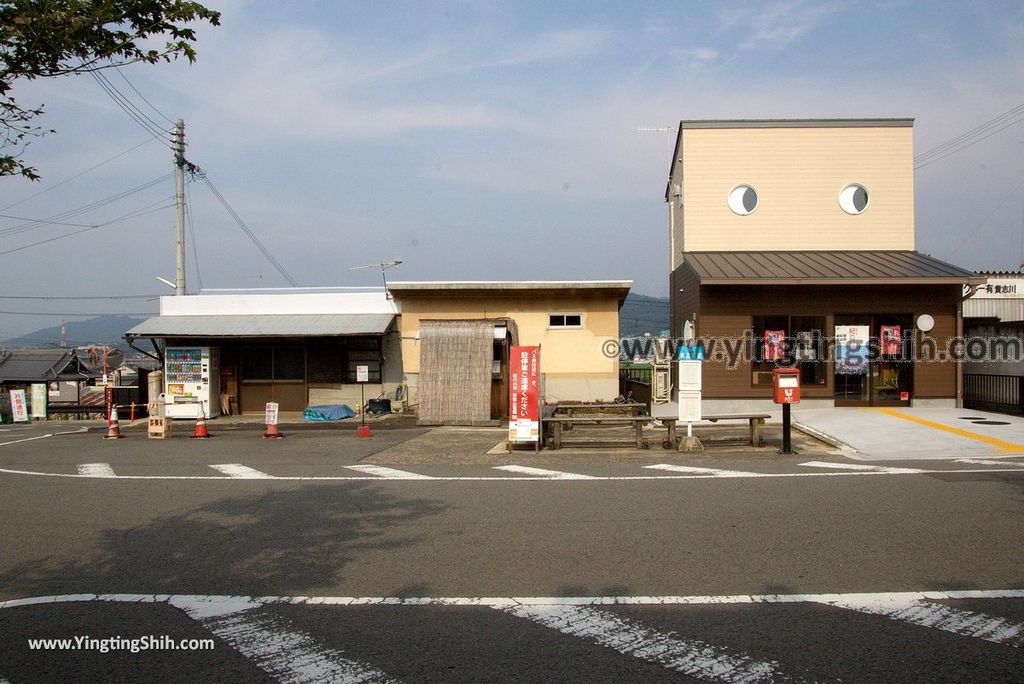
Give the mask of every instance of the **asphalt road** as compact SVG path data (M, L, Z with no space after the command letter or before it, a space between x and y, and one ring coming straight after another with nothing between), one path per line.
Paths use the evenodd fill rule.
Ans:
M817 467L804 456L645 454L604 455L544 454L482 455L501 438L497 432L446 432L435 438L418 429L377 430L372 441L333 431L298 431L281 441L265 441L244 430L206 441L99 440L99 433L61 434L36 426L0 434L0 602L0 681L389 681L1019 681L1024 661L1024 572L1019 561L1024 542L1024 458L981 464L888 465L872 471ZM212 651L30 650L29 638L131 638L214 639ZM431 444L479 455L473 460L422 462ZM582 479L502 469L512 462ZM996 594L920 594L953 590L980 590ZM395 465L404 453L420 453L412 465ZM351 468L384 463L392 472ZM690 470L645 468L661 463Z

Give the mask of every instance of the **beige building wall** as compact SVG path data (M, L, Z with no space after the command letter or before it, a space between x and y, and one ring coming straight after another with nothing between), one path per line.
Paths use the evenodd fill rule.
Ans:
M517 293L510 295L451 297L426 296L404 291L401 295L402 312L399 323L402 339L402 358L411 401L415 402L420 364L419 340L415 339L422 320L496 319L507 318L515 320L518 330L518 345L541 345L541 371L544 381L543 391L547 401L614 399L618 394L618 356L607 357L605 342L618 340L618 299L610 296L581 297L539 296ZM549 314L581 314L583 324L577 329L549 328Z
M912 129L911 125L815 127L682 128L681 161L675 160L666 198L670 202L671 266L676 267L683 251L844 250L914 250L914 217ZM743 183L756 189L759 200L756 210L746 217L733 213L726 202L731 189ZM839 207L839 192L851 182L865 186L870 197L867 209L859 215L848 214ZM682 207L674 195L676 183L681 185ZM681 216L685 208L685 228Z

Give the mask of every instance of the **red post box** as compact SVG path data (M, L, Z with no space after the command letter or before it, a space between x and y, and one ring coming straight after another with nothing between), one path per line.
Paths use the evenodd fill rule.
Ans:
M778 404L791 404L800 402L800 374L799 369L791 368L777 368L773 370L773 394L774 402Z

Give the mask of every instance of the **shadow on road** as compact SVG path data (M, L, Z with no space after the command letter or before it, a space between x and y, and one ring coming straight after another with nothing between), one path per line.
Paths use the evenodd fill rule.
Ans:
M432 499L395 497L368 483L356 482L228 497L197 506L185 513L162 517L135 527L104 530L88 558L71 559L49 556L47 560L21 563L0 576L6 595L34 596L83 592L125 593L294 594L314 593L335 586L344 576L346 566L362 554L419 544L422 540L414 530L416 520L441 513L446 506Z

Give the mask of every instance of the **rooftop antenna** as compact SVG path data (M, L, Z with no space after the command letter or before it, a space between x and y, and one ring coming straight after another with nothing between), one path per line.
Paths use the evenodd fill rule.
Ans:
M637 127L637 134L650 133L666 133L671 134L677 131L677 127L666 126L668 127Z
M385 292L388 299L392 298L388 289L385 271L391 268L398 268L403 262L399 257L390 261L354 267L350 268L351 271L375 268L379 268L381 272Z

